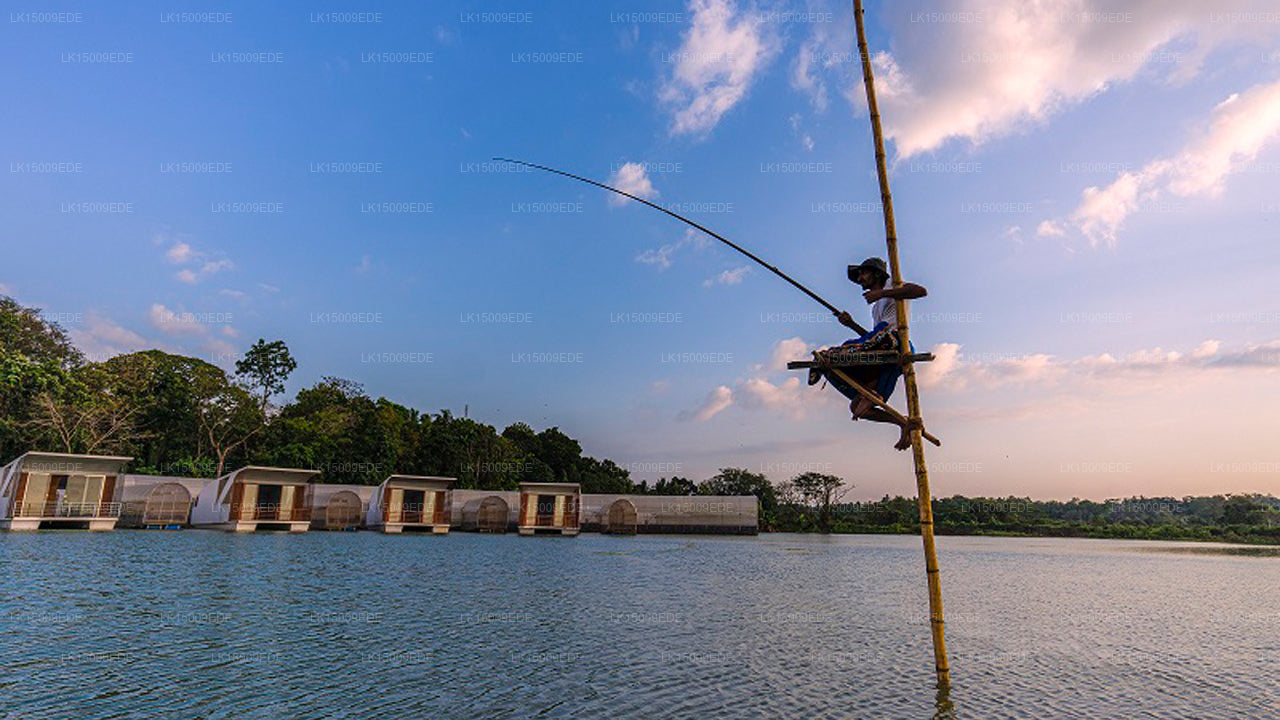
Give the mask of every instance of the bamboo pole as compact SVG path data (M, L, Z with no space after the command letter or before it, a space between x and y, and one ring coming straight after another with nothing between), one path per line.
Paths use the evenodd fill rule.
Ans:
M930 489L921 431L919 423L910 433L918 494L918 502L929 595L931 631L939 689L949 687L949 665L945 641L943 604L939 569L935 545ZM902 285L893 207L888 178L882 129L875 92L873 72L867 47L862 0L854 0L853 5L858 44L874 141L876 165L883 206L887 249L893 287ZM907 357L910 353L908 317L905 300L897 299L896 306L901 351L903 355L903 375L910 419L918 421L922 418L914 363Z

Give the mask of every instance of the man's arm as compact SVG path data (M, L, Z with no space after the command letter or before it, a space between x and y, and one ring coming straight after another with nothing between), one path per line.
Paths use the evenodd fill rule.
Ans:
M861 334L866 332L866 330L858 325L847 311L839 311L836 315L837 320L840 324Z
M870 303L882 298L887 298L895 300L912 300L927 296L927 290L922 286L912 283L903 283L901 286L892 288L885 288L877 290L871 290L864 293L864 298Z

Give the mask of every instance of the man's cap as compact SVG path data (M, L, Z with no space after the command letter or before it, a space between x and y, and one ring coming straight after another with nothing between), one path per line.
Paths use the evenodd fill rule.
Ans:
M863 261L861 264L848 266L848 278L852 281L856 281L858 273L865 268L877 272L886 278L890 277L885 261L877 257L872 257Z

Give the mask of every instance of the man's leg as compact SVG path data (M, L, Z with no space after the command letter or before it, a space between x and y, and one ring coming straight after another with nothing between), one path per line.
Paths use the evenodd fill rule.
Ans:
M900 428L900 437L894 447L899 450L904 450L910 447L910 423L902 423L893 415L878 407L870 400L851 388L841 379L823 369L820 373L832 386L851 400L850 409L854 420L864 419L876 422L894 424ZM846 367L846 376L861 388L870 392L880 398L886 397L886 393L891 394L896 385L898 373L881 371L877 373L868 367L851 371Z
M876 406L868 399L862 397L851 403L851 409L855 419L864 419L872 421L893 424L900 428L900 437L894 448L900 450L907 450L910 446L910 432L912 425L909 421L905 423L901 422L894 416Z

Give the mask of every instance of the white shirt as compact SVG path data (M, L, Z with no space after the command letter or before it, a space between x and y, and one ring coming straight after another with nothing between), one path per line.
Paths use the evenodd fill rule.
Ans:
M881 322L887 322L890 328L896 330L898 327L898 323L896 301L890 298L884 297L874 302L871 307L871 312L873 323L872 328Z

